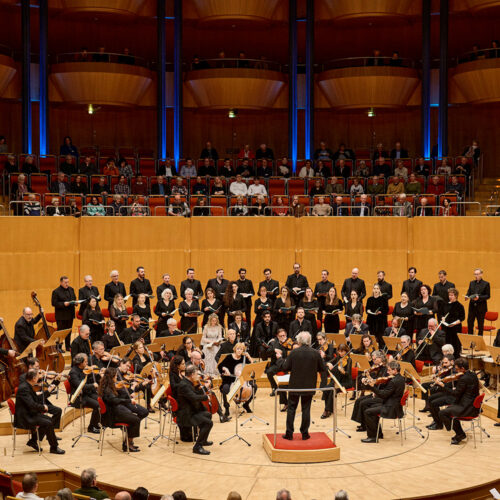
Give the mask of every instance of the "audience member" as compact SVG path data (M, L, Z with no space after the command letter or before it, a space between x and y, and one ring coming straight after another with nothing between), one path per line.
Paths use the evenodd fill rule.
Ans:
M115 194L119 194L121 195L128 196L130 193L130 186L129 186L127 177L124 175L120 175L119 180L117 184L115 184L114 189Z
M248 159L243 159L243 161L238 166L236 170L236 174L240 174L241 176L245 178L252 177L254 176L254 170Z
M416 179L416 175L413 173L411 174L410 174L408 183L406 185L406 193L409 194L417 195L421 193L422 191L422 186L420 182Z
M70 187L70 192L75 194L86 195L88 192L88 188L86 183L82 181L82 175L77 174L75 178Z
M220 177L216 177L214 180L214 183L211 190L211 195L220 195L224 196L226 193L226 189Z
M51 201L51 205L46 206L46 215L49 216L65 216L66 214L66 209L60 205L60 199L57 197L53 197Z
M70 489L66 487L59 490L56 495L56 499L59 500L74 500L73 494L72 493Z
M242 176L238 174L237 176L236 174L236 180L231 183L229 189L230 194L236 196L246 196L248 191L248 189L246 183L242 181Z
M357 177L353 179L353 182L350 188L350 192L351 196L353 196L360 195L364 193L364 189L362 184L360 184L360 180Z
M169 207L168 211L168 215L171 216L185 217L189 217L191 211L187 203L181 199L181 194L175 194L173 199Z
M265 199L263 195L259 194L256 198L255 202L252 207L251 214L255 216L266 216L266 206Z
M146 488L142 487L138 487L132 494L131 496L131 500L148 500L149 496L149 492Z
M292 500L291 494L288 490L284 489L282 489L278 491L276 495L276 500Z
M104 206L101 204L97 196L92 196L91 201L86 207L86 215L89 216L105 216L106 214Z
M430 169L429 165L425 163L425 159L422 157L418 158L418 159L416 164L414 170L415 175L422 175L426 177L430 174Z
M273 175L273 171L272 164L270 165L267 159L262 159L260 165L257 169L257 176L267 178L271 177Z
M400 193L398 197L397 201L395 202L394 215L404 217L412 217L412 207L411 203L407 199L405 193Z
M91 468L83 470L81 474L81 487L75 490L74 489L74 493L88 496L97 500L101 500L110 497L105 491L98 488L97 485L97 475L95 469Z
M453 174L466 175L464 176L469 177L471 173L471 166L469 162L468 161L467 157L463 156L460 161L460 163L457 163L453 172Z
M144 177L140 174L136 176L135 181L132 186L131 194L135 195L140 195L144 196L148 195L148 188L147 179L143 178Z
M352 211L352 215L355 216L360 216L362 217L371 215L370 214L370 205L368 202L368 198L366 194L361 194L359 202L355 203L355 205Z
M229 158L225 158L223 165L219 168L219 175L223 177L231 177L234 175L234 171L233 167L232 162Z
M451 175L451 167L448 163L448 159L446 157L441 159L441 164L437 167L436 171L437 175Z
M43 215L40 202L37 199L35 193L30 193L28 196L28 201L24 205L24 209L23 211L25 216L39 216Z
M333 168L333 175L339 177L343 177L346 179L350 176L351 172L350 173L351 169L350 166L346 163L344 159L339 159L335 164Z
M235 491L231 491L228 495L227 500L242 500L242 499L241 495L237 492Z
M375 151L373 155L373 162L377 162L380 158L384 159L389 157L389 154L384 150L383 145L382 143L378 143L376 147Z
M175 180L175 184L173 185L171 189L171 193L172 195L176 195L187 196L188 192L187 188L182 177L177 177Z
M290 215L294 217L301 217L305 215L305 209L304 205L300 203L299 197L298 195L294 195L292 199L292 201L290 205Z
M440 184L440 177L436 175L431 178L431 182L428 183L428 188L427 186L426 192L430 194L439 195L443 194L445 190L444 188L444 184Z
M110 211L109 215L114 216L126 216L127 214L127 209L125 208L125 204L122 196L118 194L113 195L113 200L110 206Z
M451 182L449 183L447 188L447 192L451 193L455 193L460 198L462 198L464 193L464 187L460 182L459 184L458 177L456 176L452 176L451 178Z
M335 495L334 500L349 500L349 496L348 493L344 490L339 490Z
M333 162L337 162L339 160L355 160L355 156L353 151L350 149L346 148L346 145L342 142L339 146L338 150L334 153L333 158L332 157Z
M119 171L119 175L123 175L124 176L128 179L130 179L134 176L134 172L132 167L127 161L125 158L120 158L118 164Z
M201 195L205 196L208 194L207 190L207 186L203 181L202 177L198 176L196 180L195 184L192 185L191 190L191 195L195 195L197 196Z
M66 195L65 194L70 192L70 187L68 183L66 181L66 177L64 172L60 171L57 176L57 180L52 183L50 187L52 193L56 193L62 196Z
M403 193L404 193L405 189L404 183L400 182L400 177L398 176L394 176L391 183L390 181L387 188L387 194L390 195L397 195Z
M184 491L180 490L177 490L172 494L173 500L187 500L187 497Z
M66 136L64 139L63 143L60 148L60 152L59 153L61 156L70 155L78 159L79 155L79 153L77 147L73 145L72 140L70 136Z
M402 148L400 143L399 141L395 143L395 147L393 148L391 152L390 157L392 160L395 160L403 158L408 158L408 152L407 150Z
M127 491L121 491L115 494L114 500L131 500L131 496L129 492Z
M170 191L170 190L166 183L165 179L162 175L158 175L156 179L156 183L151 185L151 194L154 195L161 195L165 196L169 195Z
M115 160L112 158L108 158L106 164L103 169L103 174L106 175L119 175L120 173L119 169L116 165Z
M255 154L251 149L249 144L245 144L243 148L241 148L238 154L238 158L242 158L253 159L255 158Z
M9 152L9 147L7 143L6 137L2 135L1 137L0 135L0 154L4 154Z
M329 178L331 173L330 170L325 164L323 160L317 160L315 170L315 176L324 177L325 179Z
M174 164L172 164L171 159L167 158L162 162L158 162L156 172L155 172L157 176L161 175L168 178L177 176L177 171Z
M290 165L288 163L288 159L286 156L282 158L277 170L278 174L279 175L286 178L290 177L291 169Z
M379 177L375 175L375 176L372 177L372 184L368 183L367 193L371 195L385 194L384 193L385 189L384 188L384 181L380 182Z
M65 161L60 164L58 169L67 175L70 176L77 173L78 169L75 163L75 158L71 155L69 154L65 156Z
M342 194L344 191L344 184L343 182L339 183L338 178L334 176L334 177L331 178L329 183L327 183L325 190L325 194L329 195L332 194Z
M256 195L260 195L267 196L267 191L265 187L265 186L260 183L260 179L258 177L254 177L253 182L254 183L249 186L248 185L247 194L250 196Z
M370 173L369 169L364 160L360 160L355 166L354 171L354 176L361 177L367 177L371 174Z
M333 206L333 215L336 216L346 216L350 215L347 206L344 205L342 196L337 196L335 199Z
M326 216L331 215L332 210L330 205L325 203L325 200L324 196L319 196L312 210L312 215L315 216Z
M109 194L109 186L107 185L106 178L105 176L101 176L99 179L98 183L93 185L92 188L92 194L102 195L106 195Z
M215 160L212 160L207 157L206 156L203 160L203 164L198 168L198 175L202 177L208 176L212 176L215 177L216 175L216 169L214 164Z
M8 174L14 173L18 172L18 169L15 156L11 154L7 155L7 160L4 166L4 171Z
M376 175L385 177L387 179L391 174L391 168L390 164L386 161L384 157L379 157L376 161L375 165L373 169L373 174Z
M23 165L22 168L22 172L27 175L30 175L34 173L39 173L39 170L35 163L34 158L32 155L27 155L24 159Z
M305 164L304 165L300 170L298 176L302 178L311 178L315 175L311 160L305 160Z
M322 183L321 179L315 179L314 184L311 188L309 194L309 196L313 197L317 195L323 195L325 194L325 190Z
M248 208L245 201L244 197L242 195L238 195L237 197L236 204L231 208L230 213L233 216L247 216L248 214Z
M38 479L37 474L33 472L34 473L26 473L22 480L22 491L17 494L15 498L20 498L26 500L42 500L41 497L37 496L36 493L38 489L39 483Z
M191 158L187 158L185 164L181 166L180 172L180 176L186 178L192 177L196 177L197 174L196 169Z
M256 159L263 159L265 158L269 160L274 160L274 154L272 149L268 147L265 143L262 143L259 148L256 152L256 156L255 154Z
M317 160L327 161L328 160L333 160L334 154L332 150L327 147L326 142L322 141L320 142L320 146L314 153L314 159Z
M406 182L408 177L408 170L404 165L403 161L399 159L397 160L396 161L396 166L394 170L394 175L399 177L403 179L405 183Z

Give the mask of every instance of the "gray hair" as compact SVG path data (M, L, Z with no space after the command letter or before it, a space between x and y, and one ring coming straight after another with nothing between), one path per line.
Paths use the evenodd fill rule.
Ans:
M85 361L87 360L87 355L84 353L79 353L75 355L73 362L75 365L79 365Z
M87 468L89 469L84 469L81 474L81 484L83 488L87 488L92 486L92 483L96 480L97 476L95 469L91 468Z
M362 318L360 314L353 314L352 317L352 322L357 321L361 322L362 320Z
M69 488L64 488L62 489L61 489L57 492L56 497L61 500L73 500L74 498L72 492Z
M186 293L184 294L190 293L194 295L194 293L193 289L189 288L187 288L184 293Z
M161 294L161 298L164 299L165 299L166 296L169 292L173 298L173 294L171 290L172 289L166 288L165 288Z
M401 338L401 340L404 340L408 342L411 342L411 337L407 335L403 335Z
M177 321L173 318L169 318L167 321L167 325L169 325L173 324L177 325Z
M296 337L298 344L303 345L311 345L311 334L306 331L302 331L304 332L299 332Z
M104 343L101 341L95 341L92 345L92 347L94 350L99 347L104 347Z
M453 345L449 344L446 344L442 346L442 352L445 353L445 352L447 353L454 354L454 349Z
M344 490L339 490L335 495L334 500L349 500L349 496L348 493Z
M90 332L90 329L88 325L84 324L82 324L79 328L79 333L85 333L86 331Z

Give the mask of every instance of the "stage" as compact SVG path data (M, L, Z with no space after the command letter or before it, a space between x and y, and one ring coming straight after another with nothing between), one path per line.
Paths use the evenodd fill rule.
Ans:
M99 482L134 489L140 485L157 494L171 493L177 489L183 489L191 499L224 500L230 490L237 490L245 500L260 500L273 498L279 488L288 488L295 500L331 500L335 491L342 488L348 491L351 499L385 499L438 495L499 479L498 456L500 445L500 429L493 426L493 420L483 417L483 425L492 437L480 443L478 433L476 450L471 436L464 445L450 446L451 433L444 431L427 431L424 426L431 422L425 413L419 423L424 433L424 439L411 429L403 446L390 421L384 424L384 439L378 444L364 444L359 441L367 434L355 432L356 424L339 412L338 426L353 437L337 433L337 444L342 450L340 460L321 464L273 464L263 448L262 436L273 432L272 426L274 402L269 396L269 389L264 387L258 390L255 406L256 414L270 421L269 427L254 420L240 428L240 434L251 443L251 447L236 439L221 446L217 443L234 433L234 421L221 425L217 416L210 438L215 444L209 448L213 453L207 457L192 454L190 444L179 442L174 453L163 438L149 449L147 439L157 434L158 424L149 420L147 430L141 429L141 437L136 440L142 452L128 455L121 452L120 431L107 431L102 458L95 442L85 439L71 449L71 437L79 433L78 421L65 427L60 445L67 453L61 456L49 454L46 441L42 456L24 446L28 436L19 436L15 458L11 457L11 436L0 436L1 467L13 473L28 471L53 471L62 470L79 475L83 468L92 467L96 469ZM311 432L328 432L331 427L330 419L323 420L319 418L323 409L323 402L318 397L313 404ZM278 430L284 431L285 413L279 413ZM8 421L8 411L5 407L0 410L1 423ZM59 401L65 401L65 396L61 393ZM422 402L417 400L417 408L421 408ZM350 405L347 412L349 417L352 410Z

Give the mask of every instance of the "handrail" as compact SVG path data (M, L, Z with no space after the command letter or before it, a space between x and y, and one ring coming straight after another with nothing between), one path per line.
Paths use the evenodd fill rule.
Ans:
M407 208L403 206L399 205L378 205L374 207L373 214L375 216L384 216L389 215L387 216L404 217L413 217L413 207L412 203L407 207L410 208L410 214L404 214L406 213L401 214L401 212L406 212ZM392 214L390 213L392 209Z
M475 201L455 201L450 203L450 207L455 206L459 209L459 212L463 212L463 215L465 215L465 210L461 210L460 209L461 207L466 210L467 206L473 207L477 207L478 211L477 215L481 215L482 210L482 206L481 202Z
M480 49L476 51L470 51L463 53L455 58L454 57L456 64L460 64L477 60L487 59L491 59L500 58L500 48L489 47L485 49Z
M269 70L283 72L288 72L288 66L275 61L270 61L265 59L237 58L227 58L205 59L200 58L198 63L190 62L190 70L193 71L211 69L227 68L244 69L252 69Z
M499 211L500 213L500 205L487 205L485 208L485 215L490 216L495 216L496 212ZM491 211L493 212L491 213L489 213L490 209L495 209Z
M333 59L317 65L316 71L321 72L332 69L336 69L352 67L393 67L416 68L418 67L417 61L407 58L402 58L394 59L390 56L380 56L376 57L372 56L365 56L361 57L352 57Z
M149 68L153 65L151 62L142 57L131 54L116 53L110 52L83 52L73 52L57 54L53 58L56 63L81 62L97 63L101 62L122 64L138 66Z
M192 210L192 215L195 216L202 216L204 215L196 214L196 211L198 211L202 209L207 208L209 209L209 216L223 216L224 214L224 207L223 207L219 205L205 205L201 206L194 206ZM221 210L219 215L215 215L212 213L212 209L216 209L215 211Z

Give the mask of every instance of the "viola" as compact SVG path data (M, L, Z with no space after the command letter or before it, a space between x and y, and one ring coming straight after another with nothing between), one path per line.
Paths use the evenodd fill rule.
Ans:
M217 414L219 407L219 403L217 398L215 394L212 389L212 378L209 376L203 376L203 382L210 382L210 388L207 389L201 382L200 386L202 390L207 396L209 400L201 401L206 410L212 414Z

